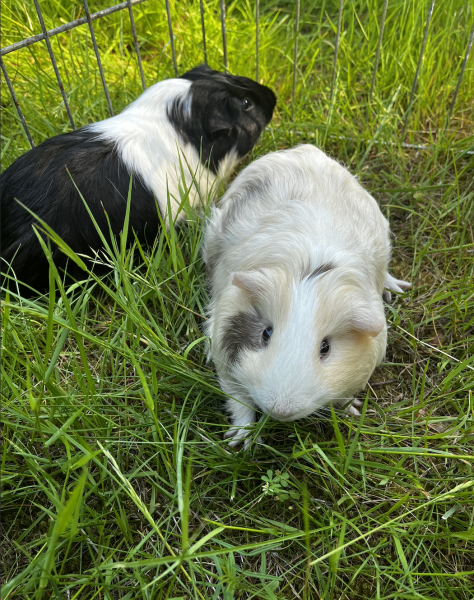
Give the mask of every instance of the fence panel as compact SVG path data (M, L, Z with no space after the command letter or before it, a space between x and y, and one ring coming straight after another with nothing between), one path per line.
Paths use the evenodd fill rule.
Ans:
M21 100L15 92L14 85L7 72L4 57L25 48L44 41L47 48L59 91L72 129L76 128L68 96L61 78L56 58L51 43L51 38L87 23L95 55L96 63L110 115L114 114L112 103L101 58L101 54L94 31L94 21L104 19L117 12L127 10L133 39L133 43L142 89L146 90L146 82L133 10L136 5L153 2L153 0L129 0L92 13L90 12L87 0L82 0L85 16L47 30L39 0L33 0L41 32L1 48L0 57L2 72L20 123L31 146L34 147L34 140L28 125L28 116L21 107ZM301 44L306 43L303 31L305 11L313 10L315 5L309 5L296 0L293 11L294 23L294 35L292 57L288 53L287 60L292 61L291 116L295 116L295 110L298 103L298 79L299 67L303 68L300 56ZM430 35L430 29L435 9L435 0L429 0L424 8L426 14L417 65L410 88L409 100L403 114L403 125L400 136L404 138L412 111L417 101L417 91L419 87L420 77ZM329 40L323 30L318 33L334 47L333 52L329 101L333 105L338 85L338 79L341 67L340 60L341 43L346 44L343 16L346 5L343 0L338 0L337 25L333 42ZM372 103L380 72L380 67L389 2L384 0L379 19L379 33L368 94L368 106ZM466 72L474 37L474 22L470 32L451 101L443 119L445 134L455 111L457 98ZM179 62L176 46L177 37L173 32L173 21L179 17L180 4L174 3L174 13L169 0L165 0L164 5L166 12L172 63L175 76L179 74ZM259 0L255 0L255 12L249 18L255 18L255 75L258 81L261 71L261 20L265 10L263 3ZM229 55L227 9L225 0L219 0L219 15L222 39L222 65L225 70L229 71ZM209 19L209 8L200 0L199 5L200 26L202 41L202 54L204 63L208 63L208 46L206 42L206 13ZM407 147L413 146L403 141ZM425 143L418 146L425 147Z

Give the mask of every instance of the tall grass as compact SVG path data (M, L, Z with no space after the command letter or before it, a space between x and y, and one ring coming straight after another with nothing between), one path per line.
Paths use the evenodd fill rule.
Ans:
M361 0L344 4L334 99L330 98L338 2L303 3L299 45L296 104L291 106L295 25L293 3L261 2L260 78L274 87L279 97L277 116L248 161L261 154L303 141L313 141L351 168L378 200L394 231L393 274L413 281L413 291L388 306L389 344L386 359L359 397L365 401L363 417L357 420L335 411L292 423L261 421L263 444L246 452L230 450L222 438L229 424L211 365L206 364L202 330L207 294L200 254L203 215L188 210L186 227L161 231L152 249L107 241L114 276L101 280L84 270L84 282L67 289L52 265L50 295L30 301L18 296L11 280L2 300L2 388L3 598L132 599L187 598L424 599L472 600L474 585L474 451L474 305L473 68L470 60L447 134L442 133L474 17L470 5L456 1L436 4L416 95L402 136L428 5L390 1L373 101L368 100L383 3ZM70 128L45 48L38 44L6 57L6 64L36 142ZM77 125L107 117L107 108L87 31L86 26L52 40ZM114 108L117 112L140 93L140 80L125 11L94 23ZM134 9L148 84L173 74L164 4L150 0ZM254 75L254 3L236 2L227 7L230 71ZM199 3L172 3L173 25L180 73L202 60ZM33 3L2 3L3 45L39 31ZM3 167L29 148L7 94L3 96ZM209 64L223 68L218 1L205 4ZM48 28L78 16L81 3L42 2ZM427 151L402 147L402 142L430 145Z

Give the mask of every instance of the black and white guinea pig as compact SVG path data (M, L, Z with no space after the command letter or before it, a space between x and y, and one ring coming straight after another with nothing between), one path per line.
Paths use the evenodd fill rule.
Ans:
M153 85L119 115L49 139L16 160L0 177L1 203L1 252L3 273L10 261L18 280L40 291L48 287L48 264L33 228L34 218L17 203L16 198L47 223L75 252L90 255L101 248L101 240L74 185L79 189L105 235L109 238L109 230L104 210L108 214L113 234L119 234L123 227L131 172L133 172L130 225L141 243L154 242L159 226L155 197L163 217L167 211L167 188L170 194L171 210L178 221L184 214L177 216L180 199L179 189L192 188L189 199L193 205L217 187L217 182L228 177L242 158L253 148L264 128L271 120L276 101L274 93L268 88L248 78L221 73L200 65L179 78L162 81ZM67 258L56 248L54 258L58 267L64 267ZM181 166L184 167L186 182L182 183Z
M230 445L236 445L250 433L244 427L256 420L256 410L281 421L290 421L307 416L328 403L347 404L356 392L365 386L374 369L384 356L387 340L387 329L382 296L391 294L383 288L401 292L411 284L394 279L388 272L390 256L389 224L372 197L345 168L312 145L302 145L292 149L272 153L255 161L241 172L212 212L206 227L203 252L211 287L211 297L206 332L210 339L209 354L215 364L222 389L233 398L227 401L233 424L227 435L234 437ZM353 400L348 412L356 414L360 402Z

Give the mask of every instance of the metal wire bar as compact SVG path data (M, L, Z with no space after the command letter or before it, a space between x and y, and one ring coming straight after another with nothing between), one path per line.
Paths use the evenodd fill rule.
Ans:
M474 21L473 24L470 35L464 59L462 65L461 70L458 81L453 98L448 113L444 129L444 133L448 126L457 98L466 67L470 52L473 44L474 36Z
M52 48L44 22L43 16L40 8L38 0L34 0L36 10L46 44L50 58L56 77L57 81L63 100L69 119L74 131L76 129L72 114L69 106L67 98L57 65Z
M0 49L0 55L2 56L28 46L45 39L43 32L7 46ZM81 18L52 29L47 31L48 36L49 38L77 27L88 22L87 17L81 17ZM93 21L127 8L129 2L124 2L119 4L97 12L90 15L91 20ZM132 5L138 4L147 0L131 0Z
M259 79L259 0L256 0L256 80L258 83Z
M208 65L207 58L206 40L205 31L204 8L203 4L203 0L200 0L200 4L201 24L203 43L204 64Z
M425 49L428 37L429 29L430 24L434 8L435 0L432 0L428 13L424 32L423 39L416 71L415 76L412 87L409 101L406 113L405 114L404 124L402 132L402 137L404 137L409 115L410 114L417 86L422 63Z
M226 72L228 72L228 58L227 47L226 24L226 13L225 0L220 0L221 23L222 29L223 50L224 54L224 67Z
M178 77L178 73L176 57L172 27L170 8L169 4L169 0L166 0L166 7L168 23L170 42L172 53L172 57L175 77Z
M17 111L19 118L24 129L25 133L32 148L36 147L35 145L28 128L19 104L11 82L9 77L3 60L0 55L0 65L6 82L12 99Z
M105 79L104 72L102 66L98 49L92 24L91 16L89 10L87 0L83 0L83 4L86 15L87 20L94 49L99 70L102 82L108 105L110 113L113 117L114 113L112 106Z
M141 79L143 91L146 89L146 85L143 71L141 58L137 36L133 14L131 0L127 0L129 15L134 42Z
M333 74L332 78L330 98L330 102L332 103L335 86L337 71L337 66L338 52L340 40L340 35L342 23L342 13L344 0L340 0L338 15L338 21L336 37L335 49L333 65Z
M295 35L294 51L293 72L292 100L292 117L294 117L295 104L296 98L296 92L297 70L297 64L298 42L299 31L300 11L300 0L297 0L296 5L296 12Z
M371 102L374 89L380 56L384 31L388 4L388 0L385 0L384 3L382 17L381 21L379 38L376 53L374 68L369 96L369 103Z
M335 140L342 140L356 142L362 142L366 144L388 146L396 148L401 147L407 149L413 149L432 152L436 149L436 144L414 144L403 142L383 141L376 139L363 139L349 136L330 134L328 137ZM293 130L293 134L315 138L316 134L312 131ZM271 132L277 131L278 132L288 131L278 127L274 128L267 126L264 130ZM465 150L461 152L460 156L467 155L474 155L474 150Z

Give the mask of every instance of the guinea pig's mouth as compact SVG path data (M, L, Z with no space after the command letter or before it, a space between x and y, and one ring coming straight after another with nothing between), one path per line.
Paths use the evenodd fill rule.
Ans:
M280 422L291 422L298 419L298 417L296 416L287 417L287 418L280 417L272 413L269 415L274 419Z

